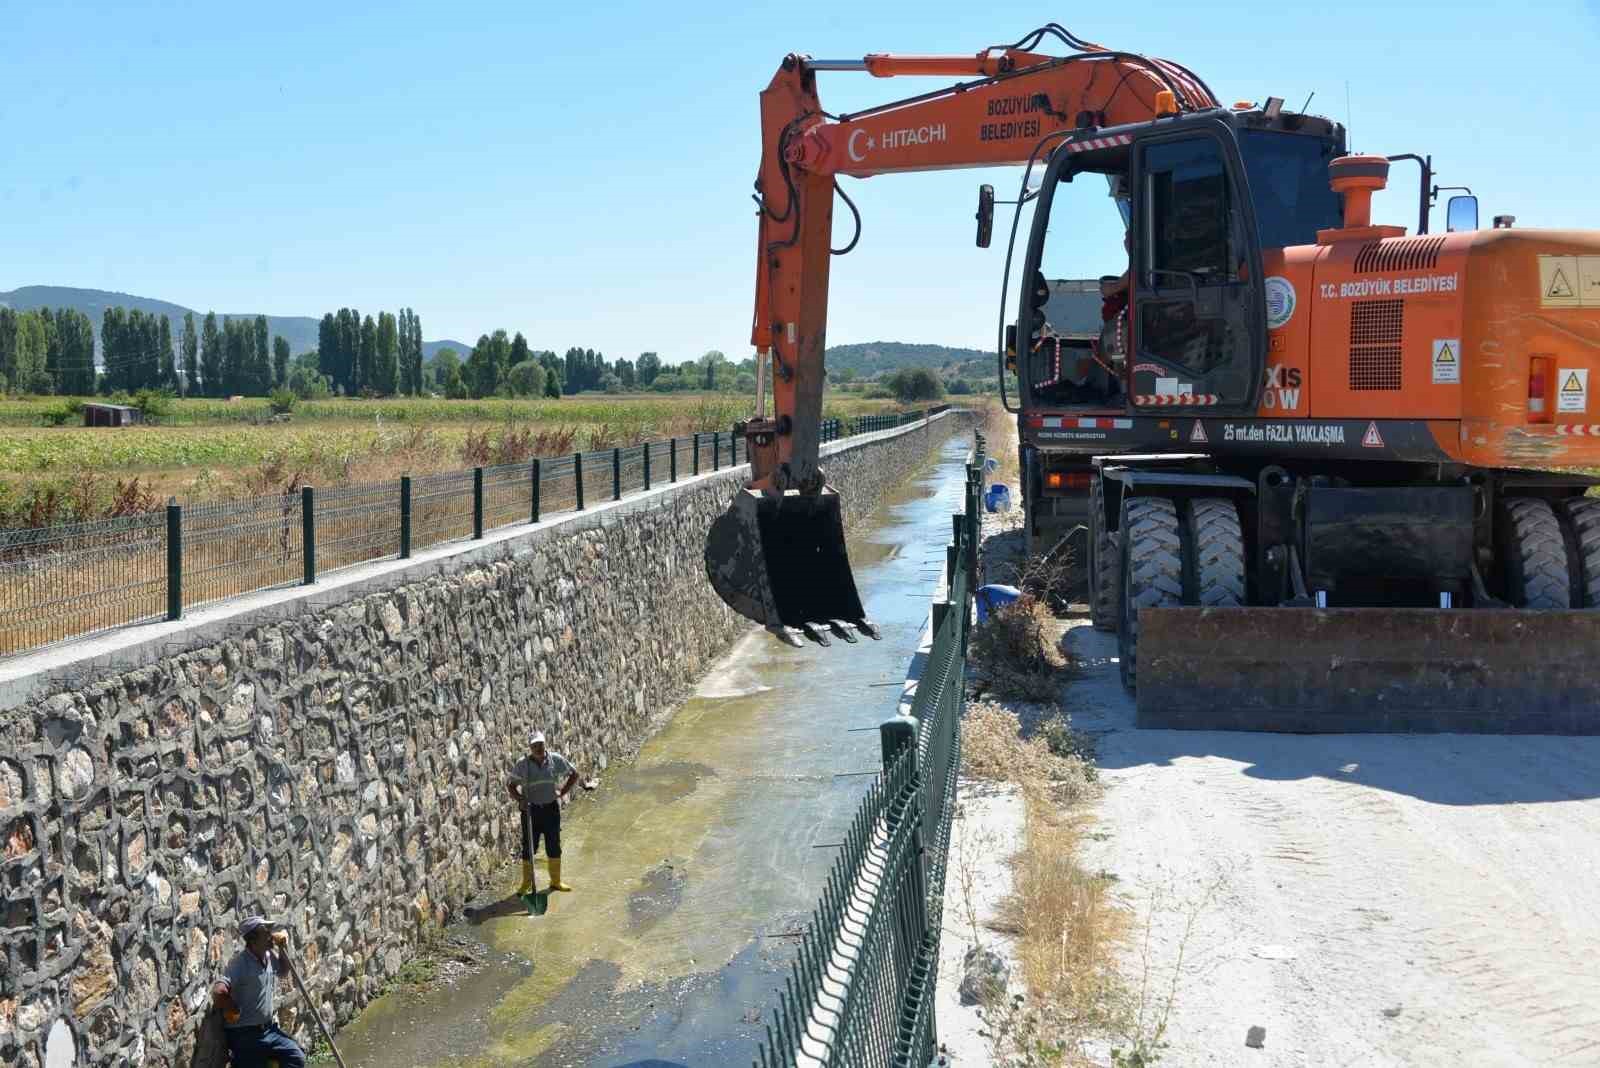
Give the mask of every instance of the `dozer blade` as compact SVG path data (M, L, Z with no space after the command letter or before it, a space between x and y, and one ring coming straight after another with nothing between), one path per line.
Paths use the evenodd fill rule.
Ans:
M726 512L711 525L705 553L707 574L715 590L730 607L797 645L796 631L822 643L836 620L848 623L876 638L876 630L867 622L849 564L838 494L826 488L817 496L790 491L778 496L741 489Z
M1139 611L1137 725L1144 728L1317 732L1444 731L1470 733L1600 734L1600 612L1489 609L1281 608L1164 608Z

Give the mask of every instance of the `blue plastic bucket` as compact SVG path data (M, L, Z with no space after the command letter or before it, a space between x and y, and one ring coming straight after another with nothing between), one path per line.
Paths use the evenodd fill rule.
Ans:
M1003 484L996 483L989 488L984 495L985 507L988 512L993 513L1010 511L1011 505L1009 487Z
M988 584L979 588L976 593L977 619L979 623L983 623L991 612L1005 604L1012 603L1020 597L1020 590L1012 586L997 584Z

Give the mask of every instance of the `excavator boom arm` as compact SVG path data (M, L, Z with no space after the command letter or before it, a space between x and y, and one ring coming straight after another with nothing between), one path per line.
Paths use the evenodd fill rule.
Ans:
M868 55L859 60L817 60L789 54L761 96L761 159L755 187L758 212L756 291L751 334L758 365L756 417L742 426L751 467L751 480L707 536L706 563L711 584L733 609L789 637L798 629L822 642L820 625L852 639L853 628L871 634L850 572L837 496L827 490L819 461L830 257L842 251L831 248L837 175L864 177L890 173L1025 163L1053 138L1217 106L1204 82L1178 64L1090 45L1053 24L1007 45L964 56ZM824 71L856 71L879 77L915 76L972 77L965 81L849 115L830 116L821 106L816 75ZM1033 51L1047 35L1065 42L1076 54L1056 58ZM770 374L774 412L766 414L764 390ZM860 215L850 206L860 236Z
M762 155L756 186L760 211L756 295L751 339L760 360L770 356L773 366L775 432L751 441L754 487L814 489L822 394L827 293L836 175L867 177L880 174L1026 163L1045 139L1217 106L1209 88L1196 76L1176 63L1082 44L1087 50L1061 58L1012 49L989 49L969 57L869 55L860 60L816 61L794 53L787 57L761 97ZM981 77L846 116L827 117L816 92L818 71L858 70L877 76L973 74Z

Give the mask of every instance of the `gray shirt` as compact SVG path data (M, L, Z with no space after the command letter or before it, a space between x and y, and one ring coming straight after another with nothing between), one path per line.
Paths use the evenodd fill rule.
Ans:
M537 763L530 757L523 757L514 765L508 783L520 784L524 805L546 805L556 802L558 788L575 769L564 756L554 751L547 751L544 764Z
M273 954L269 951L266 962L261 961L247 949L240 949L229 962L222 976L228 985L230 995L240 1013L239 1021L226 1026L235 1028L264 1026L273 1022L277 976L273 965Z

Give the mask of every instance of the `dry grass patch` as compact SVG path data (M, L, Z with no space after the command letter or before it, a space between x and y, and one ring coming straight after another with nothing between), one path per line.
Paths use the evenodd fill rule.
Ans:
M1018 600L990 612L985 621L973 630L969 647L969 660L979 674L979 690L1003 699L1053 703L1058 699L1067 662L1048 636L1047 628L1052 618L1047 602L1025 591Z
M1026 793L1049 798L1058 803L1074 803L1092 796L1097 777L1093 764L1085 758L1081 744L1063 718L1057 716L1046 721L1025 737L1022 722L1015 712L993 701L977 700L969 703L962 723L962 752L963 772L967 777L1016 784Z
M1095 771L1064 719L1057 715L1026 735L1017 713L990 700L970 703L963 724L963 771L970 777L1012 783L1022 792L1025 812L1022 847L1012 860L1012 889L987 927L1013 937L1020 993L995 998L982 1010L993 1064L1009 1066L1076 1066L1089 1064L1082 1051L1085 1038L1121 1030L1119 1013L1127 1002L1114 960L1127 935L1127 915L1110 900L1108 879L1082 869L1077 860L1087 818L1078 804L1096 791Z

